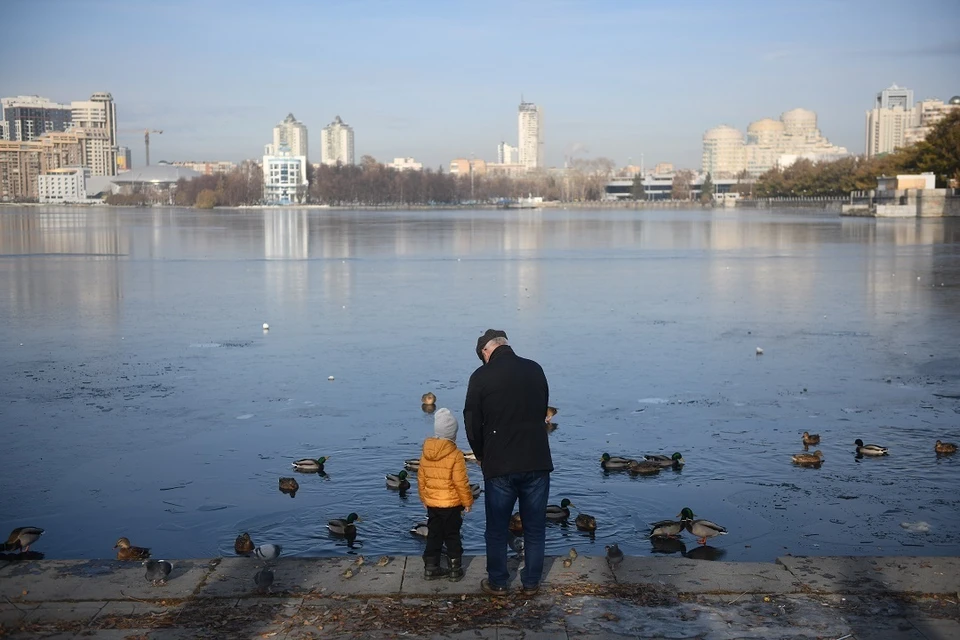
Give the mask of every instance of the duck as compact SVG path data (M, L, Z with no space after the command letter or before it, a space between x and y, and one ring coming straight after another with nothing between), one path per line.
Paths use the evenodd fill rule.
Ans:
M11 551L18 550L24 553L29 552L29 547L37 541L44 532L41 528L26 526L16 528L12 530L7 540L3 545L2 551Z
M477 462L477 458L473 451L472 450L468 450L463 452L463 453L465 460L470 461Z
M802 435L802 441L804 445L815 445L820 444L821 439L819 434L810 434L805 430Z
M420 460L419 458L406 459L404 463L404 468L408 471L416 473L419 470Z
M935 452L941 454L949 454L956 453L958 449L957 445L953 443L945 443L937 440L935 444Z
M317 459L304 458L293 462L292 465L296 471L308 473L323 473L325 463L329 458L322 456Z
M428 392L423 394L421 398L422 405L435 406L437 398L433 392Z
M728 533L725 528L711 521L704 519L694 519L695 515L690 508L686 507L682 509L680 516L686 530L696 537L701 545L705 545L707 539L720 535L724 535Z
M127 561L132 560L144 560L149 558L150 554L150 549L131 545L129 539L125 537L120 537L114 547L117 551L117 560Z
M873 444L869 444L865 445L861 439L855 440L856 450L858 454L869 456L884 456L888 455L888 448Z
M511 533L516 536L523 536L523 530L521 518L519 513L514 513L511 518L508 525L508 528Z
M352 542L356 537L357 532L355 523L361 521L357 513L350 513L346 518L330 520L327 525L329 532L335 535L345 537L347 540Z
M570 500L566 498L561 500L560 505L547 505L546 510L546 520L559 521L566 520L570 514L569 506L574 506Z
M410 530L411 534L418 537L422 537L427 538L429 530L427 521L420 521L413 526Z
M550 406L548 406L546 411L545 422L550 423L552 419L558 412L557 408Z
M410 490L411 484L407 479L408 475L406 470L402 470L397 474L388 474L385 476L387 488L402 491Z
M244 532L236 538L234 549L237 555L245 555L250 553L254 550L255 546L248 532Z
M819 466L823 461L823 455L821 451L817 450L813 454L807 453L792 454L792 460L794 464L809 466Z
M421 404L421 408L424 413L429 414L433 414L436 410L436 404Z
M644 457L646 461L655 463L664 468L669 467L678 467L684 465L685 462L682 456L679 452L674 452L672 456L660 455L661 454L645 455Z
M648 460L644 460L642 461L633 461L631 465L628 466L627 470L634 475L654 475L659 473L663 467L660 463Z
M606 470L623 470L628 468L631 464L635 464L636 460L620 456L612 456L607 453L603 453L601 457L601 467Z
M652 523L648 538L655 538L678 537L680 533L684 530L685 526L684 521L676 521L668 519Z
M469 486L472 494L475 499L479 497L482 492L481 484L477 483L470 483Z
M595 531L597 527L596 520L594 517L583 513L580 513L575 520L575 524L578 530L583 531L591 532Z
M279 490L284 493L294 497L296 492L299 490L299 485L296 479L291 477L281 477L279 480Z

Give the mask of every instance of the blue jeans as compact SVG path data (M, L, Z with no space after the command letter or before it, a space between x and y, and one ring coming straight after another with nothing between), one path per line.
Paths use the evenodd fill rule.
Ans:
M521 582L524 587L531 588L540 585L545 556L546 510L549 493L550 477L547 471L503 475L485 480L485 508L486 522L485 533L488 579L491 584L505 587L510 579L507 564L507 545L509 533L508 527L514 506L519 498L519 511L523 526L524 538L524 568L521 572Z

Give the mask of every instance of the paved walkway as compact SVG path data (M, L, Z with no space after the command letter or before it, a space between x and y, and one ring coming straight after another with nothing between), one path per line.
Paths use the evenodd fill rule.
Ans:
M0 638L91 638L102 639L259 638L295 639L341 637L374 638L424 637L453 638L708 638L829 638L833 640L960 639L960 558L868 557L782 557L775 563L735 563L630 556L612 570L604 558L579 556L566 568L560 558L547 558L544 587L535 598L524 598L515 590L507 599L482 596L478 582L484 575L484 558L465 558L467 577L460 583L423 581L420 557L367 558L359 567L355 558L283 558L271 564L276 579L270 593L258 593L252 577L264 563L248 557L177 561L167 585L154 586L145 580L142 565L105 560L64 560L0 561Z

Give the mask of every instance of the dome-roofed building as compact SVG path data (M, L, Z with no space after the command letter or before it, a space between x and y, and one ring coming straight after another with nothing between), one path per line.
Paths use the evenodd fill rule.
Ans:
M722 125L708 130L703 137L702 170L715 178L734 177L745 169L744 137L740 131L727 125Z
M801 108L797 108L783 113L781 117L787 135L806 137L813 131L817 131L817 116L815 112Z
M200 176L200 173L194 170L165 163L161 163L124 172L114 176L92 177L87 180L87 195L104 194L124 194L143 193L148 194L155 200L168 200L172 190L180 179L190 180Z
M954 96L949 100L949 104L954 105L960 105L960 96Z
M764 118L750 124L747 129L747 144L775 144L775 141L785 133L785 126L783 122L768 118Z

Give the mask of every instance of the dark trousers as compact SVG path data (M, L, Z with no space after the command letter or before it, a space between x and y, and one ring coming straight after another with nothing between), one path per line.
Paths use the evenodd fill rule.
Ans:
M426 543L426 548L423 554L424 564L439 564L442 549L445 544L448 558L460 558L463 553L460 532L462 521L462 506L448 508L428 507L428 533Z
M486 520L485 535L488 579L494 586L506 586L509 579L507 564L507 544L509 533L508 527L515 505L519 500L519 512L522 521L524 542L524 567L520 575L522 586L532 588L540 584L544 564L546 523L546 509L549 495L550 475L548 471L539 471L504 475L486 479L484 500Z

